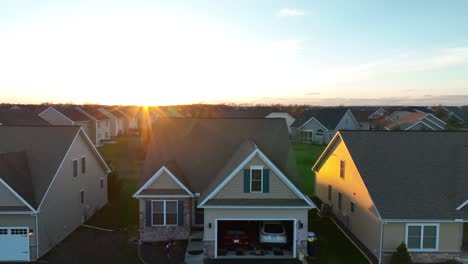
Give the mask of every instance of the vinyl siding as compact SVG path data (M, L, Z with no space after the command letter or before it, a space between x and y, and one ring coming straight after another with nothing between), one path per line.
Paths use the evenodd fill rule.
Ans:
M181 189L181 187L165 172L164 172L146 189Z
M381 223L376 209L373 203L366 187L344 143L341 140L331 151L325 162L316 174L316 196L323 202L331 205L334 213L344 224L347 220L348 228L375 256L379 256L380 244L380 233ZM343 180L340 176L340 160L345 160L345 176ZM340 191L343 195L342 204L342 209L338 210L338 194ZM328 186L332 185L332 200L328 200ZM355 203L355 211L351 213L350 208L351 201Z
M67 117L60 113L58 111L51 108L46 109L46 110L39 114L37 115L49 123L53 125L73 125L73 121L67 118Z
M0 206L25 206L23 202L22 202L9 190L2 184L0 182Z
M439 252L459 252L461 248L461 244L463 231L463 223L440 223L434 222L434 224L439 224ZM397 248L399 244L405 241L406 223L385 223L384 226L384 235L383 252L393 252Z
M356 130L360 129L360 127L359 123L356 122L352 115L350 111L346 111L339 123L337 125L335 129L336 131L339 130Z
M271 220L283 218L284 219L295 219L303 223L304 228L298 230L297 238L301 240L307 240L308 213L308 209L223 209L205 208L204 213L204 217L205 227L208 223L212 223L212 228L204 228L204 241L214 241L215 237L215 227L214 229L215 220L224 218L239 219L253 218L260 219L271 219Z
M281 198L290 198L297 199L298 197L279 177L274 171L269 168L266 163L264 163L262 159L256 156L236 175L232 178L230 182L223 187L214 197L213 199L240 199L244 198L247 199L270 198L280 199ZM266 169L270 169L269 176L269 193L244 193L244 169L250 169L251 166L262 166Z
M105 170L102 165L89 146L85 141L84 137L80 134L72 145L70 150L57 174L55 181L51 186L49 191L40 209L39 218L39 248L41 256L61 241L81 224L84 215L91 216L107 203L107 178ZM74 178L72 170L72 160L78 159L78 163L79 172L78 177ZM86 173L81 173L81 157L86 156ZM82 205L80 201L80 191L85 189L85 203ZM104 187L102 190L99 183L102 177L104 180Z

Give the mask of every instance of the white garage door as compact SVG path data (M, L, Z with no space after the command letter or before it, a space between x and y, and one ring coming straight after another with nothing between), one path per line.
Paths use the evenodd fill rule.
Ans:
M20 227L0 227L0 261L29 261L29 245L28 228Z

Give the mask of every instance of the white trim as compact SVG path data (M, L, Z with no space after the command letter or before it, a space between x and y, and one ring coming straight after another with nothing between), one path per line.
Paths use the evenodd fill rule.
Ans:
M170 171L166 166L162 166L143 186L132 196L136 198L137 198L142 191L147 188L154 182L165 172L184 190L189 194L189 198L194 196L192 192L183 184L179 181L175 175L170 172ZM159 195L153 195L155 196L150 196L153 197L162 197Z
M36 213L35 218L35 232L34 232L36 240L36 259L39 259L39 237L38 220L38 216Z
M431 126L422 120L421 119L419 120L410 126L403 130L409 130L419 124L422 124L428 127L433 130L437 130L435 129Z
M100 153L97 149L95 145L94 145L89 137L82 127L80 127L79 131L84 135L85 139L88 143L93 152L97 155L98 158L104 166L106 173L110 173L111 171L111 170L108 166L104 159Z
M254 166L250 166L249 170L250 176L249 174L250 184L250 190L249 188L250 193L263 193L263 186L264 178L263 180L264 175L263 170L263 166L253 165ZM260 178L260 191L252 191L252 171L255 170L260 170L261 173Z
M428 118L426 117L429 115L433 117L436 119L437 119L446 125L446 123L436 117L431 114L429 114L425 116L422 119L426 120L435 125L441 129L444 130L442 129L446 129L445 128L439 125L435 122Z
M322 124L314 117L311 117L309 120L304 123L299 127L298 128L299 130L303 130L301 128L307 124L311 121L314 120L323 128L324 128L324 131L329 131L329 129L327 128Z
M92 120L97 121L95 122L99 121L94 117L88 113L83 109L79 107L76 107L74 108L80 112L85 115ZM100 128L99 126L98 128Z
M464 200L466 201L464 202L456 208L456 210L460 210L464 208L468 203L468 200Z
M188 195L133 195L134 198L190 198L194 196Z
M407 245L408 251L409 252L434 252L439 251L440 227L441 226L437 223L424 223L416 224L418 223L414 223L410 224L406 224L405 227L405 244ZM421 227L420 247L419 249L409 248L408 245L408 228L412 226L417 226ZM434 249L429 248L423 248L424 228L427 226L435 226L436 228L436 244Z
M218 221L292 221L294 222L293 235L293 258L297 258L296 254L297 250L297 229L298 231L297 223L298 219L296 218L215 218L214 221L214 226L215 230L214 237L215 237L214 241L215 245L214 258L218 258ZM253 258L257 258L261 259L261 257L255 257Z
M0 179L0 183L1 183L12 193L13 193L15 197L16 197L25 205L34 213L37 213L37 211L25 200L12 188L1 178Z
M179 223L178 222L179 201L177 200L151 200L151 226L153 227L172 226L178 226ZM172 224L168 225L166 223L166 203L168 202L175 202L176 204L176 224ZM160 225L158 224L154 224L153 219L154 210L153 209L154 202L163 202L163 219L164 224Z
M295 187L289 179L272 163L260 149L256 145L256 148L237 168L233 170L229 176L220 183L199 205L199 207L203 207L206 202L217 194L226 184L232 180L232 178L236 176L240 170L244 168L257 154L269 168L289 187L297 196L305 201L310 207L308 208L316 208L315 204L311 200Z
M314 208L316 207L306 206L289 206L291 205L285 206L239 206L219 205L208 205L200 206L200 205L197 207L202 208L220 208L239 209L309 209Z
M314 165L313 165L311 170L315 172L317 172L316 169L317 169L316 167L319 163L324 157L327 153L329 149L331 149L335 142L334 142L338 136L343 142L343 140L341 136L339 131L337 131L337 132L326 147L317 160Z
M0 211L0 215L33 215L36 213L29 211Z
M468 222L468 220L460 219L455 219L451 220L445 219L383 219L381 220L385 223L444 223L463 222Z
M48 108L38 114L38 117L39 115L42 119L41 114L42 114L50 109L56 112L67 119L72 123L72 125L76 122L72 120L68 117L53 107L51 106L48 107Z

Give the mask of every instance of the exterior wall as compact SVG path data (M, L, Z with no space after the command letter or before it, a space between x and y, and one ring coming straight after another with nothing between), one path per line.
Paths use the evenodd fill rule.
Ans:
M119 119L106 110L102 108L97 109L103 114L109 118L109 129L110 137L115 137L119 135Z
M78 135L69 152L65 157L62 166L59 170L41 207L38 220L39 228L39 235L40 255L43 255L61 241L79 226L82 224L82 221L90 217L108 202L107 189L107 176L104 168L87 143L82 135ZM73 178L72 160L78 159L78 176ZM81 174L81 157L86 156L86 172ZM81 205L80 196L80 190L85 190L85 202ZM101 190L100 182L104 178L104 186Z
M49 123L53 125L73 125L73 121L68 118L56 110L49 107L49 108L37 115Z
M98 124L97 131L98 135L97 133L98 142L104 141L106 140L110 140L111 134L111 123L110 119L106 119L108 120L98 120L97 123Z
M148 242L155 241L177 240L181 240L188 239L190 235L191 224L192 198L166 198L160 199L154 198L153 200L184 200L184 222L182 226L146 226L146 214L145 201L151 199L139 199L139 210L140 240Z
M256 156L227 184L215 195L213 199L238 199L243 198L248 199L271 198L275 199L286 198L298 198L298 196L275 174L273 170L270 169L269 178L269 193L244 193L244 169L248 169L252 166L264 166L265 170L270 168L264 163L262 159Z
M2 184L0 184L0 206L25 206L23 202L22 202L9 190Z
M35 222L35 215L5 215L1 214L0 217L0 227L27 227L31 230L33 230L33 234L29 238L29 243L30 259L33 261L37 259L37 250L36 246L37 232Z
M181 187L165 172L163 172L149 187L148 185L148 189L181 189Z
M351 111L348 110L343 116L339 123L337 125L335 129L336 131L341 130L356 130L360 129L360 125L356 120L352 114Z
M83 129L90 139L92 139L91 130L91 122L89 121L78 121L80 122L75 122L75 124L81 126L82 130Z
M335 131L327 131L329 130L314 119L312 119L304 124L303 128L302 126L299 132L300 142L303 142L302 136L300 132L305 131L313 131L313 143L320 144L327 144L331 139L332 138ZM320 128L323 132L323 136L317 136L316 133Z
M348 230L356 236L374 255L378 257L380 252L380 234L381 222L379 218L378 213L373 203L366 187L344 143L341 140L328 155L327 159L316 174L316 185L315 194L322 202L330 205L332 209L332 213L346 226ZM344 179L340 177L340 160L345 160L345 175ZM338 194L340 191L343 195L342 202L342 209L338 209ZM332 191L331 200L328 199L328 186L332 185ZM351 213L351 202L355 203L355 211Z
M204 244L209 257L214 257L214 243L216 234L215 227L216 219L220 220L229 218L230 219L263 219L267 220L269 219L273 220L278 219L287 219L299 221L303 223L304 228L300 229L296 228L297 232L296 237L296 241L298 241L297 254L302 253L306 255L306 251L305 249L307 238L308 214L308 209L237 209L205 208L204 213L204 221L205 225L204 230ZM209 223L212 223L212 228L208 228Z

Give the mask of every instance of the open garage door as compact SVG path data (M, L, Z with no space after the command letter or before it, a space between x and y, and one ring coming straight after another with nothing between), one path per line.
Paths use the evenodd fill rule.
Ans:
M29 261L30 254L29 253L29 245L28 228L22 227L0 227L0 261Z
M296 231L295 229L294 220L217 220L216 223L217 236L216 234L215 258L294 258L296 250L295 235Z

